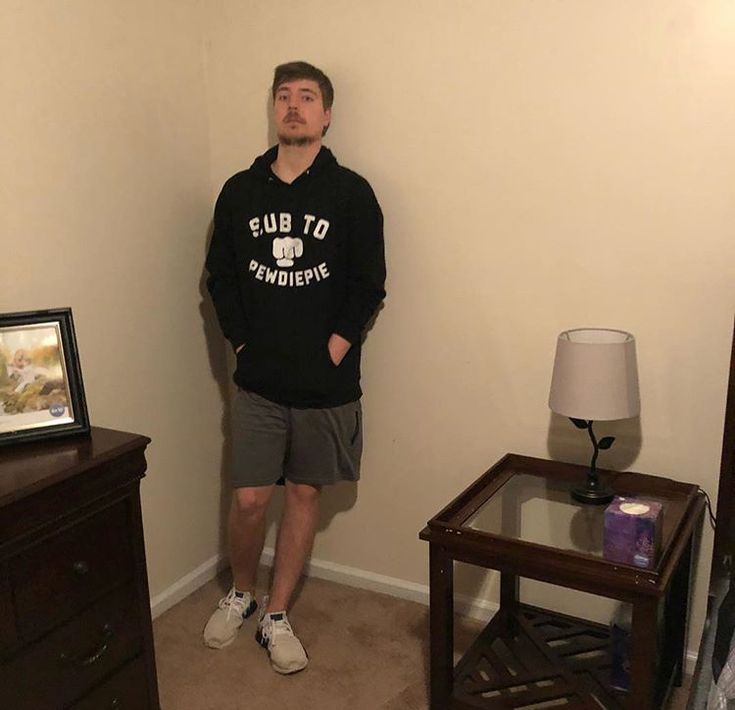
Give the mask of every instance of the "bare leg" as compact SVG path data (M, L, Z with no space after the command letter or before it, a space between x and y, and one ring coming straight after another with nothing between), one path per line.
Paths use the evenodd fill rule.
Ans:
M299 580L307 557L311 549L318 519L320 487L303 484L296 484L286 481L285 492L285 506L277 540L273 582L267 611L286 611L293 592Z
M229 556L235 588L241 591L255 592L258 565L264 544L266 528L266 512L274 490L274 485L269 486L236 488L233 493L228 522L228 534Z

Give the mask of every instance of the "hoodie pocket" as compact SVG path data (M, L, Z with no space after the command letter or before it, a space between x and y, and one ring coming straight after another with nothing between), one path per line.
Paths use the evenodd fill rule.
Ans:
M249 342L237 354L237 366L235 379L243 388L260 390L273 384L274 376L272 369L272 361L255 342Z
M319 400L332 391L338 378L338 368L331 359L326 343L317 345L307 356L306 352L295 370L298 374L294 386L303 393L309 399Z

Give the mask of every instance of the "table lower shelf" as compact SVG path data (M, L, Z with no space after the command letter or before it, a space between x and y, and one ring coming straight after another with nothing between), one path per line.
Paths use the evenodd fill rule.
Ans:
M611 659L609 630L607 626L527 605L518 605L518 614L512 615L502 611L497 613L456 666L454 676L453 708L457 710L475 708L495 709L560 707L566 710L587 708L617 710L626 708L626 693L610 688Z

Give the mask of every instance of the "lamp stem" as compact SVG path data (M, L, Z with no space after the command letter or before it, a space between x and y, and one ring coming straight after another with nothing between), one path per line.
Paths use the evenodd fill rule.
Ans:
M571 492L572 498L582 503L601 504L609 503L614 494L599 481L596 465L600 449L608 449L614 440L614 437L604 437L598 442L593 430L593 420L571 418L572 423L579 429L587 429L593 448L593 454L584 486L574 488Z
M593 487L597 488L598 480L596 470L596 463L599 453L599 447L598 442L593 431L593 421L589 420L588 428L588 433L592 443L594 451L590 467L590 482Z

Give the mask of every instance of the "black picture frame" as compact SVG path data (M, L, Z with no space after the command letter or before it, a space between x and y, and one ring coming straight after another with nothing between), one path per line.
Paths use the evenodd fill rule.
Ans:
M89 435L90 426L71 308L58 308L45 310L0 314L0 447L18 443L76 435Z

